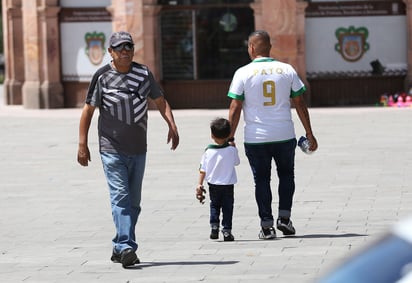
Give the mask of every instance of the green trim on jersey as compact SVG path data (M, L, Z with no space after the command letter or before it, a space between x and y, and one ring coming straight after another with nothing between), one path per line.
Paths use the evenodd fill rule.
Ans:
M272 144L283 143L288 142L293 140L294 139L290 139L286 140L276 141L268 142L256 143L252 143L244 142L244 144L251 145L257 145Z
M229 146L231 145L227 142L225 142L225 143L221 145L215 144L209 144L207 147L207 149L217 149L224 148Z
M292 91L291 89L291 93L290 97L293 98L301 95L306 91L306 87L304 85L302 88L297 91Z
M236 93L229 92L227 96L233 99L237 100L241 100L243 101L245 99L244 94L240 95L234 94Z
M257 58L252 61L253 63L260 62L269 62L276 61L275 59L268 57L260 57L262 58Z

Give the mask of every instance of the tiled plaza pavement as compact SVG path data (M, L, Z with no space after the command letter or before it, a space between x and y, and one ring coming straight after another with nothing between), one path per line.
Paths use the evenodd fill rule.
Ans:
M200 205L194 196L200 157L205 146L210 142L209 121L218 116L227 117L227 110L179 110L174 112L180 132L181 142L179 148L173 153L166 144L166 127L158 112L149 112L149 152L143 193L142 210L137 229L141 264L127 270L110 261L111 239L114 233L107 190L98 153L96 129L97 114L90 131L91 164L86 169L76 163L78 128L80 109L46 110L25 110L18 106L1 106L0 112L0 282L124 282L259 282L299 283L311 282L343 259L374 241L394 223L412 214L412 122L412 109L374 108L310 108L314 132L319 140L319 150L311 155L304 155L298 148L296 154L296 192L292 218L297 230L297 236L284 238L278 230L278 239L271 241L258 240L259 224L253 190L252 178L242 144L242 129L236 134L242 163L237 168L239 182L235 188L235 205L233 229L236 242L209 241L208 205ZM297 136L304 133L294 113ZM277 200L275 196L272 206L276 212ZM277 178L273 175L273 187L277 186Z

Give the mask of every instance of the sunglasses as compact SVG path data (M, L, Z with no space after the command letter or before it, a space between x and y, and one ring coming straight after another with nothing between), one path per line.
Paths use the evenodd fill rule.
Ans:
M111 48L115 51L118 52L122 51L124 48L127 52L128 51L132 50L134 46L133 45L129 43L125 43L115 47L112 46Z

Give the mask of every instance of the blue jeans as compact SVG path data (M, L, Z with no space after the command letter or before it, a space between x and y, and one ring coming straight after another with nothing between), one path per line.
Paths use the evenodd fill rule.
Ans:
M135 252L138 246L136 241L135 232L135 228L141 209L140 205L142 184L146 160L146 154L133 155L117 154L101 152L101 158L106 179L109 187L112 215L116 230L116 234L112 241L114 253L120 253L127 248L132 248Z
M277 170L277 175L279 179L278 192L279 201L278 212L278 217L290 217L295 188L294 173L295 147L297 143L296 138L285 142L261 144L244 144L245 152L248 159L253 174L255 185L255 197L258 207L258 211L262 227L269 227L273 226L274 222L271 205L272 203L271 178L272 158L275 162Z
M219 227L220 219L219 221L220 211L222 211L222 220L223 232L231 232L232 227L232 223L234 200L234 185L219 185L209 184L210 206L210 224L212 228Z

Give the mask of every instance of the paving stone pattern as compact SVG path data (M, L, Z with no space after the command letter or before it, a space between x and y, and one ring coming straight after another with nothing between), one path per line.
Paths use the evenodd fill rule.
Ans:
M175 117L180 131L181 143L174 153L166 143L167 127L157 111L149 111L149 151L143 192L142 211L137 228L139 246L138 255L142 263L126 270L110 261L112 237L114 233L107 189L98 152L96 122L97 114L93 121L89 137L92 161L88 168L82 168L76 161L80 109L38 110L26 110L19 106L0 105L0 282L185 282L270 282L289 283L312 282L344 259L374 242L396 222L412 214L412 149L412 109L376 108L310 108L313 127L319 143L319 150L310 156L296 150L296 191L292 217L298 235L284 238L279 230L277 240L263 241L258 239L259 226L252 177L242 143L242 126L238 132L236 138L241 160L237 170L239 182L235 187L235 204L233 226L234 242L213 241L209 239L209 206L199 204L194 195L200 157L206 145L210 143L209 121L218 116L227 117L227 110L175 110ZM276 177L274 168L272 185L274 189L273 210L277 211ZM303 130L294 112L297 135L303 134Z

